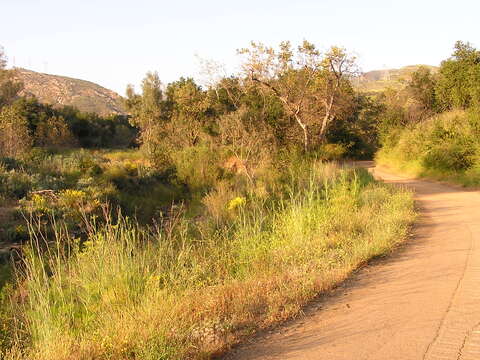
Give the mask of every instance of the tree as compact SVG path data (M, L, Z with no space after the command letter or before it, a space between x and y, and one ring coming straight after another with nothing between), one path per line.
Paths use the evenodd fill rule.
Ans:
M163 100L163 96L162 85L157 72L148 72L143 80L141 85L142 93L141 95L136 94L132 85L128 85L126 93L127 97L126 102L126 106L128 110L132 115L131 119L132 125L142 128L147 128L160 119L162 114L162 108L161 104Z
M219 133L218 139L221 145L228 147L235 157L235 158L240 159L250 166L254 163L259 161L267 152L270 156L275 150L276 145L273 132L267 123L257 121L258 119L244 106L237 110L228 114L223 115L218 119Z
M14 70L7 70L6 67L7 63L7 59L4 52L3 47L0 46L0 107L11 104L18 96L18 94L22 89L24 85L20 82L15 80L14 76L15 72Z
M252 82L257 84L266 92L275 95L282 103L286 114L292 117L302 132L304 150L308 151L312 137L311 132L315 133L313 140L317 139L320 143L324 141L328 128L333 121L351 101L346 98L353 99L349 78L356 74L355 58L347 54L345 50L334 46L323 56L312 43L305 41L295 51L289 42L282 42L277 50L259 43L252 42L250 48L241 49L238 53L244 56L243 69L246 78Z
M151 158L159 165L170 161L172 152L183 147L195 145L209 131L210 121L213 114L209 114L211 105L207 93L191 79L182 78L168 85L164 92L157 73L148 73L142 84L142 95L136 94L130 85L127 89L127 96L126 105L131 114L131 124L140 128L140 139L143 147Z
M36 145L40 146L56 148L60 148L73 147L77 145L77 141L70 130L65 120L62 116L53 116L41 122L37 125L35 135L35 139Z
M405 90L407 94L408 99L411 99L407 112L408 112L410 119L417 121L425 119L432 115L436 111L437 107L435 94L436 79L428 67L420 66L411 76L411 78L408 82Z
M320 132L320 138L323 139L327 131L328 127L334 119L342 113L347 113L353 108L354 104L353 90L351 89L350 79L358 74L358 68L355 62L356 58L348 54L344 49L337 47L333 47L326 54L323 60L321 76L317 77L317 85L320 91L316 94L316 99L323 102L324 108L324 118L323 116Z
M15 107L9 106L4 106L0 112L0 156L16 158L27 152L31 147L33 142L28 127L28 123L26 119Z
M164 98L161 82L157 72L148 72L141 85L142 91L141 95L135 93L133 86L129 85L126 92L127 98L125 102L127 109L131 113L130 123L134 126L140 128L140 141L147 153L153 160L162 162L161 158L164 156L161 145L162 133L165 125L161 123L165 120L163 104Z
M367 159L371 159L378 147L379 143L379 123L385 114L385 107L383 103L376 98L364 94L358 93L355 98L355 106L353 110L349 115L342 119L333 123L327 135L328 142L343 145L347 152L347 155L356 159L362 158Z
M211 104L206 92L201 89L192 78L183 78L168 85L166 91L166 103L168 107L169 126L170 144L174 147L192 146L199 142L202 137L208 132L211 125L211 117L209 111Z
M436 88L436 93L437 99L443 110L454 108L466 108L470 106L480 104L480 51L476 50L470 43L458 41L455 43L454 52L450 58L442 62L439 72L439 76Z

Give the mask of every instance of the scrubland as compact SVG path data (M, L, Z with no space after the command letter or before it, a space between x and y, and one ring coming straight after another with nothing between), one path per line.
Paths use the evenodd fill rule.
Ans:
M376 182L366 170L340 166L345 159L370 159L381 142L400 127L406 117L390 101L393 97L378 98L356 92L350 81L358 72L355 56L335 45L324 53L307 40L296 46L284 41L276 49L256 42L238 52L242 60L241 73L218 77L208 86L201 86L188 77L163 85L157 73L147 73L138 92L129 85L124 102L129 115L103 116L82 113L75 108L54 106L19 96L22 84L15 82L14 70L7 70L0 50L0 251L4 256L12 246L11 257L3 256L0 280L0 352L6 360L129 359L205 359L221 353L247 336L299 314L305 304L340 283L353 271L375 257L387 254L405 239L414 217L412 194L406 190ZM422 82L411 87L422 90Z
M153 226L143 227L131 217L116 213L86 218L84 236L75 237L64 222L58 220L50 227L45 224L53 218L33 217L29 220L28 233L31 239L25 250L25 255L15 273L14 282L3 287L2 322L2 341L5 359L154 359L205 358L223 351L234 343L256 331L298 314L304 304L344 279L354 270L372 258L389 252L405 238L414 214L411 194L404 190L376 183L365 170L341 168L337 165L315 161L296 160L286 163L284 169L271 169L253 183L243 178L244 185L234 187L222 182L204 196L205 212L191 218L182 207L173 209Z

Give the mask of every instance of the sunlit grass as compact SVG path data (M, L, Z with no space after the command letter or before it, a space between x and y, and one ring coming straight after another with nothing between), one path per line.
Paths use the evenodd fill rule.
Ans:
M12 343L4 348L6 359L156 359L205 358L223 351L243 337L297 314L305 303L344 279L356 268L373 257L389 252L403 239L414 216L411 194L401 189L375 183L368 173L362 170L344 170L318 163L300 172L291 174L289 190L276 201L248 198L239 205L226 210L235 212L229 224L214 231L205 231L192 220L175 214L154 229L143 229L130 219L121 216L115 223L108 219L102 226L90 224L87 241L81 243L58 225L54 242L48 242L43 238L40 224L32 221L30 227L32 242L26 251L23 265L18 268L17 290L5 317Z

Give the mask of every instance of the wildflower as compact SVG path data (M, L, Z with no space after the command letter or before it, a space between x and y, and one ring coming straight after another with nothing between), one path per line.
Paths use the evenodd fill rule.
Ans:
M233 199L228 203L228 210L234 210L235 208L244 206L246 203L246 199L243 197L237 197Z

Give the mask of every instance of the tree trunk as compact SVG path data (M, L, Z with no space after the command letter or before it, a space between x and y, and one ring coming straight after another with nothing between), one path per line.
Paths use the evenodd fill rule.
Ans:
M322 123L319 136L320 138L320 143L322 143L325 141L325 137L327 128L330 121L330 115L328 112L324 117Z
M298 114L295 114L294 116L297 122L301 128L303 132L304 138L303 140L304 144L304 152L307 153L308 151L309 143L308 138L308 134L307 125L303 123Z
M327 100L324 101L325 107L325 114L322 123L320 131L320 141L322 144L325 140L325 137L328 126L332 119L332 111L335 95L335 94L336 93L332 94L328 102ZM336 91L337 86L336 88L335 86L335 91Z
M304 150L307 154L309 145L307 125L304 123L298 114L300 113L300 104L298 104L294 107L287 99L286 97L281 95L281 93L275 87L268 83L260 80L252 76L252 80L259 83L274 92L274 93L283 103L288 112L292 114L297 122L301 128L303 132L304 138L303 140L304 144Z

